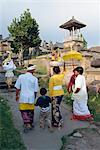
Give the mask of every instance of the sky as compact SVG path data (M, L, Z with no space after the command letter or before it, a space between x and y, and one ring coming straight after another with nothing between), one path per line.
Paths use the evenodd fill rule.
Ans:
M30 9L31 14L33 18L35 18L39 26L40 34L40 36L42 40L46 40L48 42L52 41L53 43L57 42L61 42L62 43L64 41L65 37L68 37L69 33L68 31L63 29L59 28L59 26L69 20L74 16L76 20L77 20L87 25L86 27L82 28L82 30L81 31L85 38L88 43L88 47L96 46L100 45L100 0L0 0L0 34L2 34L4 39L7 35L8 37L9 33L7 29L7 26L9 26L14 18L19 18L22 13L27 9Z

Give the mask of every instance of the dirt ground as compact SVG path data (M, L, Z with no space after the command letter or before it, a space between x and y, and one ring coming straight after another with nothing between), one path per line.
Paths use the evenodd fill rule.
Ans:
M20 113L18 109L18 104L15 100L15 92L9 92L8 94L7 90L1 90L0 92L2 96L6 98L8 100L8 104L10 105L13 116L14 123L16 128L20 131L21 136L24 143L27 148L27 150L60 150L62 145L61 137L62 139L62 137L71 133L76 129L78 128L80 133L81 135L82 133L82 138L78 138L71 136L70 137L69 143L66 143L68 144L64 146L64 150L69 150L67 149L74 150L99 150L100 136L100 126L91 125L87 122L77 121L71 120L71 115L72 115L71 111L68 107L63 104L61 108L64 121L64 125L62 129L61 130L55 129L54 130L51 134L47 127L44 129L40 129L39 126L39 110L37 107L35 110L35 116L34 118L35 126L34 130L33 130L28 133L27 134L23 133L23 124L22 119ZM84 129L81 128L86 128L86 130Z

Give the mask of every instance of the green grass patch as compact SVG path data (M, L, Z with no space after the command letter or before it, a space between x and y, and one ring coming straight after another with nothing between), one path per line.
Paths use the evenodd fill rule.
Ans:
M88 104L90 112L94 115L94 120L96 121L100 121L100 94L96 95L95 93L90 93L89 91L89 95ZM73 100L71 100L71 94L67 95L69 96L64 96L64 101L67 105L72 106Z
M15 129L12 118L12 116L9 106L7 104L6 100L1 97L0 98L0 149L3 150L26 150L26 149L23 143L22 142L19 132L17 129Z
M47 74L46 68L45 67L43 68L38 68L36 73L40 75L44 75Z
M100 94L97 96L96 94L90 93L89 94L89 101L88 102L89 108L91 112L94 116L94 120L96 121L100 121Z

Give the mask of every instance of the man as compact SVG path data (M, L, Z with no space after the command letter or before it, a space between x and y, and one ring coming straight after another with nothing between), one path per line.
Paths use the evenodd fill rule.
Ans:
M24 124L24 131L26 132L30 130L34 125L33 126L34 118L34 103L38 89L38 79L34 76L33 75L34 71L35 73L36 66L30 64L27 69L27 72L26 73L19 76L17 80L15 85L16 89L16 101L19 101L19 109L21 113Z

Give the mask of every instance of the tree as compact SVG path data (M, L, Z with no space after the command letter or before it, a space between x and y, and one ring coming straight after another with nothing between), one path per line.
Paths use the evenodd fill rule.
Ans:
M87 42L82 34L81 35L81 36L83 40L83 48L86 49L87 49Z
M87 49L87 43L84 37L83 38L83 43L84 49Z
M39 27L35 19L31 17L31 12L30 14L29 9L28 9L22 14L21 14L20 18L16 19L18 18L13 19L13 20L10 26L8 26L8 30L10 33L10 34L14 39L12 46L13 46L15 54L16 53L20 52L19 51L19 50L23 53L27 55L29 50L29 47L37 47L35 48L39 47L39 46L41 42L41 40L39 36L39 29L38 29Z

